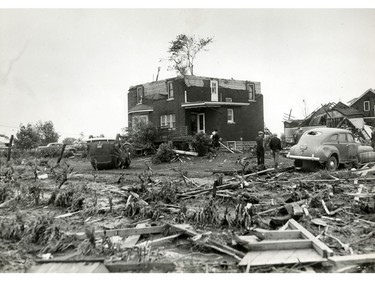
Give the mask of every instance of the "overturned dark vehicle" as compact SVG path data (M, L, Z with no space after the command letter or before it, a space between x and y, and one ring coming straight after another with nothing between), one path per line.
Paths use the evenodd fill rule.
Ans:
M131 144L126 142L122 143L117 139L119 138L114 139L106 138L92 138L87 141L88 149L88 153L91 164L94 169L102 170L103 169L108 169L129 168L131 161Z
M327 170L332 171L336 170L340 164L351 164L355 165L363 161L367 158L375 157L372 147L363 145L358 141L357 142L351 131L345 129L331 128L314 128L306 131L301 137L297 144L291 147L287 157L296 161L294 163L296 167L301 167L308 166L311 162L315 162L325 166Z

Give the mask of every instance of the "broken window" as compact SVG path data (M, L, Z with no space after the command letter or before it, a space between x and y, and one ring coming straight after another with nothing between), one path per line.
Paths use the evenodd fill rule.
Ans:
M234 114L233 109L227 109L227 122L230 123L234 123Z
M210 80L211 94L217 95L218 93L218 82L214 80L212 80L211 82Z
M133 128L136 124L141 123L147 124L148 122L148 115L133 115L132 118L132 126Z
M368 101L364 101L364 111L370 111L370 102Z
M137 87L137 104L142 104L143 96L143 87Z
M247 88L249 95L249 101L255 101L255 97L254 86L253 84L247 84Z
M168 99L172 99L174 98L173 83L172 81L171 81L167 83L168 97Z

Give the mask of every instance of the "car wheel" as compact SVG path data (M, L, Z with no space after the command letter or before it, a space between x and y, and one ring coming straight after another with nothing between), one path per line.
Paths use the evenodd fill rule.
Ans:
M326 165L326 169L329 171L334 171L336 170L338 166L338 162L335 156L332 156L327 160Z
M294 162L294 166L298 168L302 168L303 164L303 161L299 159L296 159Z

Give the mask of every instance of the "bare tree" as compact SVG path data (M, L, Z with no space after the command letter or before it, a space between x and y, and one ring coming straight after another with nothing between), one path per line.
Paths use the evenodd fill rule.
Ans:
M175 70L182 75L186 75L189 69L191 75L194 75L194 70L193 72L195 58L198 52L205 50L204 47L213 42L213 38L208 37L206 38L197 38L194 36L190 36L183 34L179 34L175 40L170 42L170 45L168 49L169 57L169 61L173 62L173 66L170 67Z

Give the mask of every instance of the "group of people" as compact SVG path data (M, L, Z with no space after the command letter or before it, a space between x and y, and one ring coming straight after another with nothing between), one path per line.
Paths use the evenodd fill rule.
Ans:
M257 136L256 139L256 149L257 159L258 165L264 165L265 151L265 140L264 133L263 131L259 131ZM280 138L278 138L277 134L273 134L268 145L272 153L274 161L274 167L277 168L279 164L279 156L280 150L282 150L281 142ZM216 128L212 133L211 135L212 147L215 151L220 148L220 137Z
M264 165L265 147L265 142L264 133L263 131L259 131L257 136L256 139L256 150L258 165ZM281 141L277 136L277 134L273 134L270 140L269 144L269 148L271 149L274 161L274 167L278 169L279 161L279 154L281 149L282 151Z

